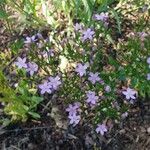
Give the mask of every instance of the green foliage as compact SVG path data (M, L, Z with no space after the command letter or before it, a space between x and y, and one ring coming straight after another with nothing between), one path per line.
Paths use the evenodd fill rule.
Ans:
M39 114L35 112L39 103L44 99L33 94L30 91L29 93L29 88L25 81L20 82L16 90L10 87L8 82L7 81L1 70L0 73L0 102L3 102L4 104L4 111L7 115L11 116L11 121L18 121L16 120L26 121L28 118L30 116L36 119L40 118L40 116Z
M128 110L129 103L122 93L128 87L137 90L139 98L145 98L147 94L150 97L150 87L149 82L146 78L147 73L149 73L149 67L146 60L150 53L150 37L141 40L137 34L132 38L127 37L123 30L124 26L123 22L122 13L119 9L113 8L115 2L121 2L118 4L126 4L128 1L104 0L54 0L50 1L42 0L25 0L19 1L11 0L7 0L7 5L18 13L24 19L21 25L31 27L36 27L40 30L41 26L48 26L48 30L45 37L40 38L25 45L23 39L19 39L13 42L10 47L11 51L5 55L5 52L1 53L0 58L2 65L8 64L11 69L16 71L15 73L16 80L21 80L16 87L10 87L8 82L2 71L0 73L0 101L4 103L4 112L10 116L12 121L20 120L25 121L31 116L36 119L40 117L37 111L37 107L43 99L37 95L37 85L42 80L47 80L48 76L60 75L62 78L62 88L60 88L57 94L62 99L68 104L75 102L80 102L82 105L82 112L88 114L92 113L95 115L92 121L96 124L103 121L108 118L115 119L119 119L123 113ZM33 62L38 65L38 71L34 71L37 73L31 77L26 69L18 69L13 64L9 64L10 59L15 56L22 57L27 57L26 63ZM88 91L94 91L99 99L98 103L92 110L86 102L86 92ZM131 29L136 33L145 30L145 25L149 27L145 22L144 17L141 17ZM88 62L90 64L85 75L80 77L75 70L77 63L84 64ZM93 14L100 13L108 12L109 16L108 20L106 22L99 19L99 21L93 19ZM99 81L93 84L89 81L89 72L98 73L102 82ZM91 38L89 38L82 42L83 35L87 28L91 28L94 32ZM8 22L9 13L2 9L0 11L0 19L7 20ZM74 31L73 26L75 22L82 23L82 31ZM132 0L136 10L144 4L139 1L136 1ZM54 49L53 56L50 57L49 50ZM105 90L106 86L109 86L111 90ZM119 106L114 105L115 101ZM5 1L0 1L4 5ZM38 47L40 43L42 46ZM32 36L30 33L28 36ZM120 37L118 39L118 33ZM22 51L25 47L25 51Z

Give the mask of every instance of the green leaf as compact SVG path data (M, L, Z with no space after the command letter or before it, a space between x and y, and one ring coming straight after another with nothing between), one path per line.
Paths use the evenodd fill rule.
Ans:
M0 4L2 4L6 3L6 0L0 0Z
M121 20L118 14L118 12L113 9L112 8L112 13L117 22L117 27L120 34L121 34Z
M33 118L38 119L40 118L40 115L34 112L28 112Z
M3 10L0 10L0 19L7 19L8 18L8 14Z
M87 20L90 21L92 15L93 9L95 2L95 0L82 0L83 4L85 8L85 10L87 14L86 17L87 15Z

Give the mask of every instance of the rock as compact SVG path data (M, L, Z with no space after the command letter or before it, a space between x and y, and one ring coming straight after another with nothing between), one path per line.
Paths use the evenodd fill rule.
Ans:
M150 127L148 127L147 130L148 134L150 134Z

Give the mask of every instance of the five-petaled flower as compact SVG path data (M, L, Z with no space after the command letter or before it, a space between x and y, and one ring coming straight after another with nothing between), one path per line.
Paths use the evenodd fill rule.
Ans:
M78 74L79 72L79 74L81 77L86 74L86 70L89 66L88 62L87 64L86 62L83 66L81 63L79 63L76 68L75 70Z
M58 76L54 77L49 77L49 81L51 82L49 82L53 89L56 90L57 90L57 89L61 83L60 78L61 77Z
M41 94L45 94L46 92L50 94L52 93L52 87L50 83L51 82L45 81L44 83L39 85L39 87L41 91L40 90Z
M17 63L16 61L15 64L19 69L23 68L27 68L26 59L27 58L22 58L18 57L17 59Z
M68 118L71 120L68 122L74 126L76 125L80 122L81 118L80 115L72 114L73 115L69 115Z
M94 19L98 21L106 22L108 19L109 18L108 13L107 13L101 12L103 13L97 14L94 15Z
M93 35L96 33L90 28L86 29L88 30L82 32L82 36L81 39L83 42L88 39L91 40L93 39Z
M66 110L69 114L70 115L76 114L77 112L77 107L71 104L69 104L69 105L66 109Z
M99 97L95 95L97 94L96 93L92 91L88 91L86 95L87 97L87 98L86 102L92 106L96 105L97 102Z
M29 72L31 76L35 73L33 72L37 72L38 70L38 65L37 64L33 62L29 62L28 65L27 72Z
M99 75L97 72L95 73L90 72L89 75L91 76L87 79L93 83L91 84L94 84L98 81L100 81L100 79L98 75Z
M106 125L102 124L98 124L96 130L96 132L101 134L103 136L106 131L107 133L107 129Z
M82 25L78 23L76 23L74 27L75 31L82 31Z
M136 99L135 95L137 94L137 90L136 92L135 90L128 87L129 88L125 89L127 90L122 92L126 97L127 100L134 99Z
M70 115L77 114L77 113L80 109L79 110L80 104L79 103L75 103L73 104L69 104L69 105L66 109L66 110L69 114Z

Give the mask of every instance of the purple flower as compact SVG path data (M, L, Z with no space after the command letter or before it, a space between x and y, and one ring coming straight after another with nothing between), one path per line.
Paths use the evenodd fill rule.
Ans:
M53 57L54 55L54 50L53 49L49 49L47 53L49 54L47 55Z
M89 75L91 76L87 79L93 83L91 84L94 84L98 81L100 81L100 79L98 75L99 75L96 71L96 73L89 72L91 73Z
M17 58L17 62L15 62L15 64L19 69L23 68L27 68L26 59L27 58L23 58L23 59L19 57Z
M46 51L43 51L39 53L45 58L48 58L48 55Z
M147 33L143 32L139 32L137 33L142 41L144 41L145 37L149 36L148 35Z
M33 72L37 72L38 70L38 65L37 64L33 62L29 62L28 65L27 72L29 72L31 76L35 73Z
M80 63L79 63L76 68L75 70L78 74L79 72L80 77L81 77L86 74L86 70L89 66L89 64L87 63L83 65Z
M108 84L106 87L105 85L105 91L109 93L110 91L111 93L111 88Z
M43 37L41 33L37 33L36 36L37 34L38 39L43 39Z
M150 80L150 73L148 73L147 76L147 80Z
M103 136L106 131L107 133L107 127L103 124L98 124L96 130L96 132L101 134Z
M78 23L76 23L74 27L75 31L82 31L82 25Z
M150 66L150 57L147 58L147 62Z
M130 88L127 88L127 90L122 92L126 97L127 100L131 99L135 99L136 97L134 96L138 93L136 91Z
M87 98L86 102L91 105L91 106L96 105L97 102L99 97L95 95L97 94L96 93L91 91L88 91L86 95L87 97Z
M77 107L71 104L70 103L67 109L66 107L66 111L69 112L69 115L72 115L77 113Z
M74 126L78 124L81 119L80 115L72 114L74 115L70 115L67 117L71 120L68 122Z
M51 93L52 93L51 87L52 88L51 84L47 81L43 82L45 83L39 85L39 87L41 90L41 94L45 94L46 92L50 94Z
M41 54L44 58L48 58L49 56L53 57L54 55L54 50L52 49L47 50L49 51L45 50L47 51L42 51Z
M51 82L49 82L53 89L56 90L57 90L58 86L61 84L60 77L58 76L54 77L49 77L49 81Z
M107 13L101 12L103 13L97 14L94 15L94 19L98 21L106 22L108 19L109 18L108 13Z
M77 114L77 111L81 110L79 109L80 107L80 103L75 103L73 104L69 104L68 108L66 108L66 111L69 112L69 115Z
M79 109L81 105L81 103L79 102L75 102L74 105L78 111L81 109Z
M128 116L128 112L125 112L121 115L122 119L124 119Z
M35 34L34 36L30 37L26 37L26 41L23 42L26 44L30 44L36 41L37 41Z
M82 38L81 38L83 42L88 39L91 40L93 39L93 35L96 33L89 28L87 30L82 32Z

